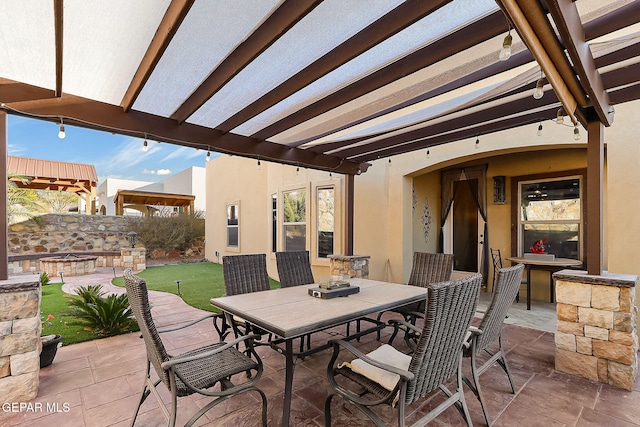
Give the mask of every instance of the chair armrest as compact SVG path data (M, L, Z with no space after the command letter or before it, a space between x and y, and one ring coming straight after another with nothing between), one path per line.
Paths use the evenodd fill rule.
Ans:
M468 331L475 335L481 335L483 334L483 330L478 328L478 327L473 326L469 326Z
M475 338L483 334L483 330L478 328L474 326L469 326L467 330L466 334L464 338L463 349L468 350L472 345L475 341Z
M334 353L339 352L341 347L345 349L362 360L374 366L379 368L396 374L408 381L412 380L414 378L414 374L410 372L372 359L347 342L338 338L337 340L332 340L328 341L334 346Z
M405 327L409 330L418 334L421 334L422 330L422 329L404 320L394 319L390 319L388 322L389 325L394 326L394 328L399 328L399 326L401 326Z
M161 330L158 330L158 333L162 333L171 332L183 329L198 323L204 320L212 318L222 317L222 315L218 313L212 313L203 317L182 325L175 327L165 329Z
M200 359L212 356L226 350L231 347L234 347L241 342L248 340L254 340L259 336L255 334L250 335L245 335L212 350L191 356L187 357L179 358L175 358L162 363L161 365L162 369L169 369L175 365Z

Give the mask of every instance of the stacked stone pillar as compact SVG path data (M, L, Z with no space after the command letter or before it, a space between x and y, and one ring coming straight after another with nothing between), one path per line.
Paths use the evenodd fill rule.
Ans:
M114 258L114 267L119 267L123 269L130 269L135 272L138 272L146 269L146 248L133 248L129 247L127 248L121 248L121 257L118 263Z
M41 328L40 309L41 291L38 281L26 281L22 278L0 281L0 405L6 403L24 402L34 399L38 393L40 353L41 348L40 339Z
M345 255L329 255L330 263L330 275L338 275L361 278L369 278L369 264L370 256L358 255L353 255L349 256Z
M557 370L580 376L627 390L633 390L638 368L637 352L639 347L636 323L637 311L635 293L638 277L629 275L605 274L601 276L593 276L571 270L564 270L553 275L556 283L557 316L558 322L557 331L555 335L556 355L555 365Z

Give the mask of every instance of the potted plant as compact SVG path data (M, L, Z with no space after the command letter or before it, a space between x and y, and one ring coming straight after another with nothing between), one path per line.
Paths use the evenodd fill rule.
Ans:
M52 334L41 337L42 349L40 355L40 368L42 368L51 365L54 359L58 349L61 345L62 336L58 334ZM51 325L51 320L55 319L53 315L49 314L46 321L42 321L43 328L47 325Z

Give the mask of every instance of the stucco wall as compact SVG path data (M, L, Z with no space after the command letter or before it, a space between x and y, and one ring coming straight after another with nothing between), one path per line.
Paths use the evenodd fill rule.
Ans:
M268 272L271 277L278 279L275 257L271 247L272 237L272 194L278 194L278 251L283 247L281 224L281 195L283 191L303 188L307 190L307 246L310 250L312 267L315 278L329 274L329 260L315 258L312 236L316 231L315 217L312 213L315 208L315 191L318 186L333 185L336 192L334 248L338 254L342 251L343 207L340 201L344 183L343 177L313 170L282 165L261 160L261 166L258 170L256 160L230 156L220 156L207 163L207 186L206 259L222 262L222 257L226 255L258 253L266 253ZM239 211L240 248L236 249L226 247L226 205L237 202L240 206Z

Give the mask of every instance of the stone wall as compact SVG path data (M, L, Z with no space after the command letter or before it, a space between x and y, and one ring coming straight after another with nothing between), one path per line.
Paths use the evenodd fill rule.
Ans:
M36 397L39 383L39 364L41 323L40 314L40 307L41 291L38 282L26 282L22 278L0 282L0 404L29 401Z
M58 253L91 252L119 252L122 247L129 246L127 235L131 230L127 217L72 214L46 214L39 217L38 221L31 220L10 225L8 231L8 256L13 256L33 254L50 255Z
M555 335L556 355L555 365L557 370L580 376L631 391L633 390L638 368L637 352L639 347L636 326L637 312L635 287L638 280L637 276L606 274L602 276L590 276L583 272L564 270L553 275L556 282L557 316L558 322L557 331Z
M116 265L113 266L118 267L124 270L126 269L130 269L135 272L138 272L146 269L146 248L121 248L121 257L117 260L115 260Z
M329 255L330 263L330 275L348 275L349 277L368 278L369 276L369 264L370 256L356 255L349 256L343 255Z

